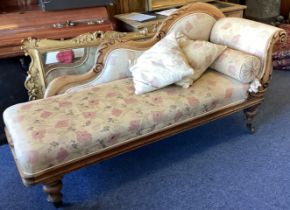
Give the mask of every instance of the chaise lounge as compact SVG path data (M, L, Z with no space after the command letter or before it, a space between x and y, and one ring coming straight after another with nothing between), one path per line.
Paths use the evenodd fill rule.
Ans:
M194 3L181 8L165 20L153 38L148 40L134 41L120 39L112 40L104 43L99 47L97 62L94 68L82 75L71 75L59 77L50 83L44 99L18 104L8 108L4 113L7 137L21 177L25 185L44 184L43 190L48 194L48 201L58 206L62 203L61 180L64 175L70 172L121 154L194 127L239 111L244 111L246 118L246 123L251 132L255 131L253 121L258 107L262 102L272 73L272 47L278 41L283 41L285 37L285 32L279 28L239 18L226 18L220 10L208 4L202 3ZM146 50L163 39L169 34L177 31L181 31L192 40L202 40L228 47L217 59L205 73L188 88L183 88L176 85L170 85L151 92L139 95L134 94L135 89L134 82L129 68L142 54Z

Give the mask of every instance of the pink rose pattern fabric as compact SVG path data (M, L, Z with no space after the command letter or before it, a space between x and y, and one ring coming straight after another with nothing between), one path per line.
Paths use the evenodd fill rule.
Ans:
M250 54L235 50L228 48L217 58L211 66L211 68L212 68L233 78L238 80L244 83L248 83L253 81L258 75L260 71L261 67L261 62L259 58Z
M219 19L213 27L210 37L210 41L214 43L219 44L225 45L233 49L238 50L257 56L261 59L261 70L259 73L259 79L263 74L266 60L267 52L270 42L272 39L274 34L283 30L276 27L269 25L245 19L232 17L225 18Z
M92 87L98 84L104 83L105 82L109 82L117 79L126 78L127 76L131 76L131 72L129 70L132 64L136 63L136 59L145 51L137 51L126 49L119 49L114 51L108 56L107 61L101 76L90 82L86 84L70 88L65 92L76 92L85 88ZM170 29L168 33L180 31L180 30L185 34L192 39L207 40L209 39L210 33L213 26L216 21L214 17L204 13L193 13L181 19L174 24ZM115 71L116 67L120 70Z
M93 87L99 84L110 82L116 80L125 78L130 77L132 76L130 71L129 70L131 66L135 63L139 56L143 54L144 51L140 50L141 51L120 48L113 51L109 54L106 60L104 68L101 73L100 75L90 82L89 82L85 84L72 87L65 91L68 93L76 92L89 87ZM118 71L115 70L118 69Z
M4 121L12 137L16 156L20 167L24 174L29 175L37 173L43 170L93 154L99 153L105 149L110 148L128 141L133 141L136 137L163 129L173 124L180 123L211 111L216 110L230 104L238 103L246 99L249 85L243 84L220 73L213 71L209 71L191 87L185 89L172 85L148 94L140 95L134 95L133 82L131 78L122 79L91 88L72 94L66 94L12 106L4 112Z
M195 12L192 14L187 15L179 20L171 26L168 33L176 33L180 32L184 34L188 37L193 40L204 40L208 41L210 36L211 30L216 21L216 19L208 14L205 13Z
M205 41L195 40L197 41L191 40L185 36L184 36L179 39L179 45L185 54L190 65L193 68L194 72L191 76L185 78L175 83L176 84L185 88L188 88L191 84L192 86L193 82L197 80L215 60L226 48L226 46L219 45L215 44Z

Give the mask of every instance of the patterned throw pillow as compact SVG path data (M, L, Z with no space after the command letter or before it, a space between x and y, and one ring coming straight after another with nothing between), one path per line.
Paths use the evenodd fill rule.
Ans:
M193 84L193 82L197 80L215 60L226 48L226 46L214 44L209 42L205 41L196 40L196 41L188 39L187 37L183 35L182 37L178 39L179 45L185 54L190 65L194 70L194 74L189 77L187 77L180 81L175 83L176 84L185 88L187 88Z
M174 83L181 80L186 77L193 75L193 70L188 63L186 57L183 52L180 48L175 33L171 33L165 37L151 48L143 53L137 60L135 64L129 69L132 73L135 90L135 94L140 94L156 90Z
M256 56L236 50L235 50L228 48L217 58L211 66L211 68L215 69L215 70L225 74L241 82L246 83L252 82L259 75L261 68L261 63L260 59Z

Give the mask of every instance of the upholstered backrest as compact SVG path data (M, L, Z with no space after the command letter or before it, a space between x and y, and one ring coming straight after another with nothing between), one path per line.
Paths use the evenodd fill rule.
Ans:
M211 30L216 21L216 19L212 16L206 13L199 12L195 12L193 13L188 15L184 17L183 17L176 22L169 28L168 33L177 32L181 32L191 39L196 40L209 40Z
M143 52L151 47L163 38L169 33L180 30L192 39L207 40L209 39L210 32L216 21L225 16L219 9L212 5L204 3L192 3L181 8L172 14L164 20L154 36L149 39L136 41L136 39L129 40L127 39L117 39L111 40L100 45L96 64L90 71L82 75L73 75L60 77L53 81L47 89L46 97L67 92L75 91L98 84L108 82L125 77L131 76L129 69L129 64L132 64L141 54Z
M223 17L223 14L216 9L211 6L203 8L196 4L198 7L189 11L182 9L174 15L169 17L159 29L159 33L167 34L180 31L182 32L192 39L205 40L209 40L211 30L218 18ZM129 72L130 65L134 63L137 58L147 49L153 45L160 40L155 37L151 40L150 44L139 47L134 47L132 43L129 44L132 46L118 46L117 49L115 45L109 47L113 48L111 51L108 47L109 52L107 53L103 63L103 69L101 73L93 80L85 84L74 87L69 88L66 92L74 92L84 88L90 87L99 84L109 82L114 80L132 76L130 70ZM210 14L211 9L214 11L213 14ZM215 11L218 15L214 14Z
M132 65L137 58L145 51L141 50L134 50L130 49L120 48L121 49L116 49L110 52L105 62L103 70L95 79L85 84L69 88L66 92L75 92L80 90L81 89L95 86L102 83L106 83L112 81L125 78L131 76L131 72L129 71L130 65Z

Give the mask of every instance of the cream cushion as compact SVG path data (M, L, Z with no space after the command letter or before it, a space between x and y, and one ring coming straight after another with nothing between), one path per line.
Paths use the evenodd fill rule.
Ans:
M211 66L214 69L229 76L238 80L244 83L248 83L253 81L258 75L260 71L261 67L261 63L260 59L256 56L246 53L228 48L217 58Z
M261 78L265 71L268 59L267 57L269 48L274 35L278 31L277 28L268 24L264 24L246 19L233 17L226 17L218 20L214 25L212 29L210 37L210 41L213 43L226 45L230 48L241 51L246 52L259 57L261 60L262 65L261 70L259 73L258 78Z
M171 33L158 42L153 47L146 51L137 59L136 64L131 67L130 70L132 74L136 94L140 94L150 92L166 86L171 84L193 74L193 69L190 67L184 54L179 47L177 39L175 33Z
M76 161L91 155L106 151L106 149L115 147L129 141L133 141L138 137L161 130L212 112L243 101L248 97L247 90L249 86L215 71L208 71L187 90L173 85L160 89L149 94L139 95L134 94L134 86L131 78L122 79L107 83L71 94L66 94L12 106L4 112L4 120L12 139L19 170L26 175L34 175L42 172L49 168Z
M179 45L185 54L190 65L194 70L194 72L192 75L185 78L175 83L176 84L185 88L187 88L202 75L206 70L214 61L226 48L226 46L214 44L206 41L200 40L192 40L188 39L185 35L183 37L179 39Z

